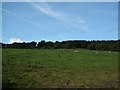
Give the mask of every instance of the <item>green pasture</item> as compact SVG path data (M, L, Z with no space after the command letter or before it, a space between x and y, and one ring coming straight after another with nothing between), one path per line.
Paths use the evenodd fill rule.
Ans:
M3 49L2 52L2 64L3 84L3 88L53 88L101 88L116 88L118 87L117 82L118 84L118 52L101 51L81 49Z

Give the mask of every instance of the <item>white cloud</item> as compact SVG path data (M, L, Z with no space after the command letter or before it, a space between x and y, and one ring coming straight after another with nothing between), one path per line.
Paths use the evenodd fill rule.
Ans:
M31 25L39 26L39 24L35 22L29 20L23 17L12 12L6 9L1 8L3 9L1 10L9 14L19 18L27 22L28 23L33 24Z
M14 16L30 24L41 28L44 29L49 29L47 27L43 26L36 22L34 22L24 17L17 14L6 9L3 9L2 7L2 11Z
M56 10L54 10L46 3L39 4L35 3L30 3L30 4L40 11L51 17L61 20L64 20L66 16L66 15Z
M30 3L33 7L41 12L42 12L47 15L58 20L59 20L66 25L67 25L68 28L72 27L71 28L71 29L76 30L82 30L88 32L90 32L88 26L87 26L85 21L79 16L71 15L61 12L52 8L51 6L44 2L45 3L38 3L40 4L36 3Z
M11 38L9 42L10 43L19 42L17 43L24 42L19 39L21 38Z

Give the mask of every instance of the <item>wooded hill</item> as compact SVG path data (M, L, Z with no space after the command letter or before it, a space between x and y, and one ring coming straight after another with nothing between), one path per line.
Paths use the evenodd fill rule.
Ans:
M63 41L59 42L59 41L54 42L42 40L43 41L38 42L38 43L34 41L30 42L17 43L17 42L10 44L8 44L2 43L2 48L11 48L26 49L34 49L34 48L38 49L36 48L41 49L74 49L81 48L93 50L97 50L112 51L120 51L120 46L119 48L120 44L120 40L100 40L94 41L96 40L91 41L81 40L73 40Z

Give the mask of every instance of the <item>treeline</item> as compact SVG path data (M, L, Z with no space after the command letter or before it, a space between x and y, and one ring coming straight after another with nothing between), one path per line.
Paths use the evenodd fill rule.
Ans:
M96 40L91 41L81 40L73 40L58 42L60 41L53 42L49 41L47 42L44 40L43 40L39 42L38 43L34 41L30 42L16 43L17 42L10 44L8 44L2 43L2 48L12 48L27 49L32 49L36 48L41 49L72 49L81 48L93 50L98 50L113 51L120 51L120 46L119 48L120 42L120 40L104 40L98 41L100 40L94 41Z

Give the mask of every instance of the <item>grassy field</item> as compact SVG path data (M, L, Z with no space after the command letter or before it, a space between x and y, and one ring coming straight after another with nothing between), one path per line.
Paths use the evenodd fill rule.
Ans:
M0 47L0 90L2 87L2 49Z
M77 49L77 51L74 49L51 49L47 50L43 49L44 50L36 49L3 49L2 53L3 73L3 87L25 88L62 88L64 87L69 88L100 88L98 87L107 88L117 88L118 78L118 52L113 52L97 51L91 50Z

